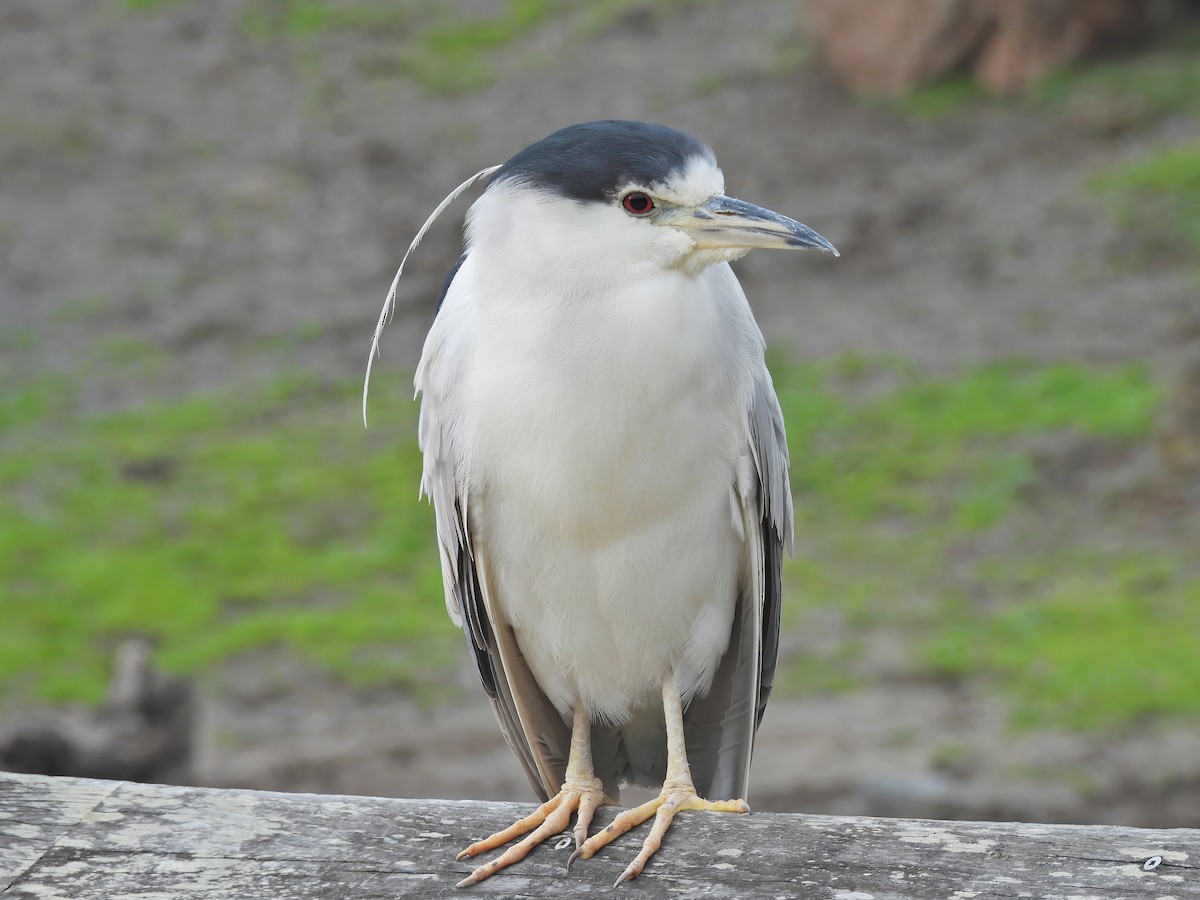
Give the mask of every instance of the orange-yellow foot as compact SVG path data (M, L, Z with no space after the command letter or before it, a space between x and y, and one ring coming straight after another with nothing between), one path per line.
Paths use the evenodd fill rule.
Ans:
M469 876L458 883L456 887L464 887L477 883L512 864L524 859L536 845L549 837L564 831L573 812L578 813L574 834L577 849L583 845L596 808L607 800L600 778L574 778L569 778L557 795L542 805L533 813L501 831L473 844L459 853L456 859L461 860L479 855L509 842L522 835L527 835L499 856L475 869Z
M654 817L655 822L639 853L614 883L614 887L638 876L651 856L659 849L663 838L677 812L684 810L697 810L715 812L749 813L750 809L745 800L710 801L699 797L690 781L685 782L667 783L658 797L633 809L626 810L617 815L611 824L579 845L568 861L568 866L577 859L589 859L602 848L633 828Z

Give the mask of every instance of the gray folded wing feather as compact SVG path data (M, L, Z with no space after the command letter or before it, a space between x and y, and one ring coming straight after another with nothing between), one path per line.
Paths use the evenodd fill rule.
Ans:
M462 627L501 730L537 793L544 799L556 793L564 780L571 730L537 684L507 622L499 615L489 574L486 548L476 547L472 535L469 500L465 480L456 472L454 434L448 414L449 399L461 374L460 363L446 345L453 336L447 333L444 307L455 275L464 261L460 258L446 285L435 324L427 341L414 381L422 401L417 435L423 455L422 491L433 501L447 610L452 620Z
M757 379L748 420L749 450L753 463L753 477L735 487L740 503L746 550L730 641L707 695L693 699L685 715L685 732L690 766L698 792L709 799L743 799L748 793L749 773L754 737L773 686L778 652L782 593L781 576L783 550L791 551L793 511L788 474L788 453L782 414L766 367Z

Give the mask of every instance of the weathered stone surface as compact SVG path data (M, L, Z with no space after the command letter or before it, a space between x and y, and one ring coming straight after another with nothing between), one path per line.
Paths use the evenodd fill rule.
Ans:
M918 83L956 69L968 70L991 93L1006 93L1023 87L1064 63L1097 48L1140 35L1146 20L1145 4L1135 0L869 0L808 0L812 31L831 70L855 91L882 94L898 93Z
M613 896L610 886L634 853L644 827L567 873L568 841L550 840L520 864L464 892L452 887L471 867L453 860L456 850L530 811L524 805L457 801L415 801L206 789L0 774L0 894L8 898L212 898L389 898L451 896ZM1200 831L762 814L751 816L683 813L640 879L619 889L641 897L829 898L833 900L911 898L1200 897ZM614 811L604 810L597 825L608 823Z

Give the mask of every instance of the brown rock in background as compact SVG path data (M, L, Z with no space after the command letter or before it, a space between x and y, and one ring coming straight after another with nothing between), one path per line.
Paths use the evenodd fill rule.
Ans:
M142 640L130 639L117 648L113 679L104 706L94 710L79 708L41 712L26 721L16 721L0 735L0 770L49 775L176 783L189 781L194 727L193 691L190 683L167 676L153 667L150 646Z
M989 92L1003 95L1029 84L1066 62L1098 49L1136 39L1144 33L1148 17L1147 5L1139 0L807 0L813 34L830 69L855 92L896 94L933 77L960 69L970 72Z
M826 62L838 77L856 91L881 94L896 93L924 80L955 68L985 40L994 18L989 0L974 3L952 0L808 0L811 30Z
M994 31L971 68L977 79L990 93L1009 93L1027 85L1067 62L1100 48L1134 40L1143 33L1145 25L1145 5L1138 0L992 0L996 18Z

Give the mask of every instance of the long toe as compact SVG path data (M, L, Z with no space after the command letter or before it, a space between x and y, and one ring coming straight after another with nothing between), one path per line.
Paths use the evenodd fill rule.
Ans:
M573 812L578 811L584 834L596 807L605 801L605 796L601 782L594 778L587 782L565 784L560 792L532 813L507 828L471 845L459 853L456 859L460 860L481 854L525 835L519 842L509 847L498 857L478 867L457 884L457 888L474 884L523 859L542 841L565 830ZM579 828L577 824L576 835L578 840Z
M751 812L745 800L711 801L699 797L690 785L665 787L658 797L640 806L620 813L608 827L598 832L582 844L572 857L586 859L628 831L653 817L654 823L638 854L617 880L616 884L633 879L641 873L646 863L660 847L664 836L677 813L683 810L744 813Z

